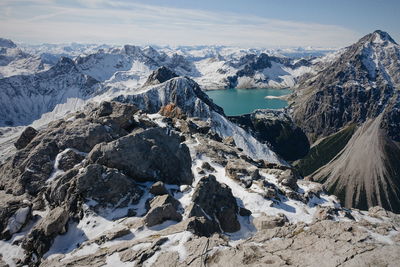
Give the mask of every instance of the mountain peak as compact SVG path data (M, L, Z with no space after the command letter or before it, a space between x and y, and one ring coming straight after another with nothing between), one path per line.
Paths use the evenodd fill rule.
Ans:
M397 44L394 40L387 32L381 30L377 30L367 35L360 39L360 42L363 43L384 44L389 44L387 43Z
M0 47L10 48L14 48L18 46L12 41L13 40L2 38L0 38Z
M148 78L145 84L146 85L153 85L162 83L173 78L179 76L168 68L164 66L163 66L152 72Z
M128 55L139 54L137 53L141 54L142 52L142 51L138 46L132 45L124 45L123 52Z

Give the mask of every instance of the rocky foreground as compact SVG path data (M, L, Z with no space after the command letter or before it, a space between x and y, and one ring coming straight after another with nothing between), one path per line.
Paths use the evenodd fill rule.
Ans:
M342 208L336 198L328 195L320 184L304 180L290 167L282 161L255 160L236 144L237 137L222 136L212 119L204 120L189 114L179 101L163 105L157 113L149 113L133 104L112 101L88 106L83 110L51 123L44 129L27 128L15 144L17 152L0 166L0 238L1 266L196 266L225 266L229 265L272 266L398 266L400 262L400 216L376 207L366 211Z

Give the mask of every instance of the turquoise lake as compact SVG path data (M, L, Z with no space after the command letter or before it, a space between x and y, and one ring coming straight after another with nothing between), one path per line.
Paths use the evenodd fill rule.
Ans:
M279 99L266 99L265 96L279 96L286 95L291 93L291 89L228 89L224 90L216 90L206 91L207 95L212 98L215 103L220 106L224 109L226 115L230 116L239 115L250 113L256 109L279 109L283 108L287 106L287 101Z

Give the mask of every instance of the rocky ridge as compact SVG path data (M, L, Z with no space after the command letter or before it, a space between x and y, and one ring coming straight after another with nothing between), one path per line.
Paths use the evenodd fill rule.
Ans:
M347 253L334 253L327 266L348 263L367 264L379 260L391 263L399 260L399 216L375 207L368 212L341 208L336 198L327 195L321 185L303 180L287 165L251 158L233 142L213 131L210 122L191 116L190 110L181 109L178 102L169 103L170 108L161 107L162 114L150 114L134 105L120 102L103 102L98 105L89 105L85 109L53 122L33 136L26 146L21 148L0 167L1 218L2 222L0 248L3 264L36 266L135 265L223 265L227 260L242 265L270 264L308 266L311 258L306 255L313 253L315 261L326 256L324 250L314 250L323 243L343 248ZM273 249L259 244L274 244ZM131 156L128 151L136 151ZM172 109L176 112L165 112Z

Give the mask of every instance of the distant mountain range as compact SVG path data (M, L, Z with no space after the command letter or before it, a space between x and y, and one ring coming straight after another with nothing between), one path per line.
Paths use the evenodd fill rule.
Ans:
M5 78L0 81L2 88L0 104L0 126L15 126L28 124L38 119L44 114L53 110L57 105L64 104L57 109L63 115L63 109L70 110L90 98L103 94L107 95L130 91L143 85L150 73L159 67L164 66L170 68L179 75L190 77L199 84L202 89L247 88L282 88L293 87L304 75L314 73L320 69L325 63L324 59L309 56L314 50L299 49L289 50L273 50L245 49L225 47L203 47L161 48L143 47L128 45L121 47L116 47L104 45L87 45L73 44L68 46L62 45L56 45L24 46L20 48L10 40L0 39L0 77ZM284 56L280 52L290 55L291 51L296 54L293 58ZM298 58L300 51L309 55L304 58ZM315 50L316 55L328 52L323 50Z

